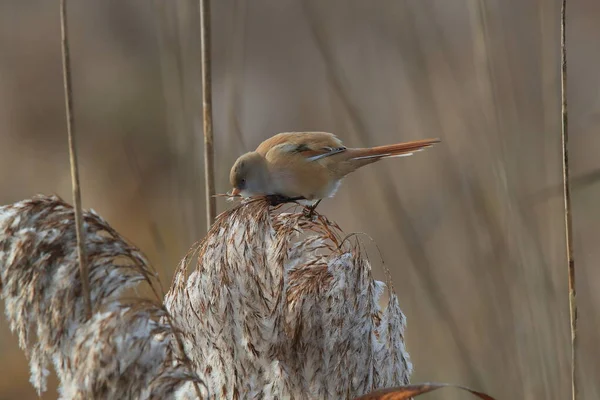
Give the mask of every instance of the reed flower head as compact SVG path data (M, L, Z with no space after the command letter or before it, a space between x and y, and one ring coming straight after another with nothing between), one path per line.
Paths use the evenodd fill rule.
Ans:
M51 363L59 376L61 399L106 398L196 398L197 388L207 398L346 398L361 395L376 389L407 384L412 367L405 348L403 335L405 320L394 292L383 310L378 301L385 285L372 279L371 268L359 245L344 239L338 226L320 215L308 221L301 213L279 212L261 200L251 200L222 214L201 242L182 260L164 302L124 297L124 292L144 281L158 295L156 277L142 253L92 210L84 214L85 246L87 250L93 317L86 320L78 267L73 209L57 197L40 196L0 208L0 296L5 302L6 316L30 362L32 383L39 393L44 392ZM197 265L190 269L193 256L197 254Z
M20 345L29 358L32 382L38 393L45 392L50 363L54 366L60 381L61 399L115 398L168 398L187 380L199 380L183 363L172 357L170 335L174 328L164 319L165 311L160 302L139 299L125 300L121 298L124 291L144 281L155 288L154 273L139 250L130 244L93 211L84 214L93 317L86 321L78 266L74 215L73 208L57 197L37 197L0 208L0 295L5 303L5 311L11 330L18 335Z
M404 343L403 335L405 320L394 292L385 310L380 308L379 300L384 284L373 280L369 263L356 244L343 240L338 226L320 215L309 222L301 213L277 213L261 200L253 200L220 215L205 239L196 247L198 264L187 276L192 253L181 263L165 301L166 307L182 329L186 352L214 395L220 398L248 397L281 398L347 398L363 394L377 388L407 384L412 367Z

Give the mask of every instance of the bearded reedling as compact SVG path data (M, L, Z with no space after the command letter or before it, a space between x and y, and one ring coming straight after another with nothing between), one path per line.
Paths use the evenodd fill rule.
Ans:
M239 157L234 164L230 173L230 182L233 186L232 195L245 197L258 196L267 196L273 205L291 201L299 201L308 206L309 216L323 198L334 196L343 178L357 169L385 158L408 156L440 142L440 139L428 139L368 148L346 148L334 134L324 132L291 132L280 133L262 142L255 151L249 152Z

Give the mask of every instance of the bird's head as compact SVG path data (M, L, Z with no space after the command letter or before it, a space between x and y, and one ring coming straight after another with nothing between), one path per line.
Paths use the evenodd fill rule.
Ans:
M255 152L249 152L239 157L234 164L230 173L230 182L233 187L232 194L247 197L255 195L263 195L268 194L268 181L266 161L261 155Z

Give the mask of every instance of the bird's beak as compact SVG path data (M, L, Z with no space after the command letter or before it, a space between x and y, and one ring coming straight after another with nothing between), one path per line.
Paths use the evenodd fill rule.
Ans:
M233 188L231 194L233 195L231 196L236 196L240 195L240 190L237 188Z

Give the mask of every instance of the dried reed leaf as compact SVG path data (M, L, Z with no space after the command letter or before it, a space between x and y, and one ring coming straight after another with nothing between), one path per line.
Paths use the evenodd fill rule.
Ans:
M404 343L403 333L405 320L394 294L385 310L381 309L378 301L384 285L373 280L369 263L349 240L342 243L340 228L319 214L311 222L298 213L278 213L260 199L249 201L220 215L203 241L193 249L198 255L198 266L187 276L192 252L181 263L164 303L182 332L184 347L198 373L202 374L210 392L218 398L351 398L379 388L407 384L412 367Z
M419 384L415 384L375 391L363 396L358 397L354 400L408 400L419 395L431 392L435 390L447 387L451 387L460 389L469 392L479 398L486 400L494 400L494 398L488 395L462 386L439 383L423 383Z
M85 244L88 261L93 316L87 322L78 265L74 215L73 208L57 197L37 196L32 199L0 207L0 297L5 301L5 311L11 330L17 334L21 347L29 358L32 383L39 394L45 390L51 362L60 380L59 391L63 399L118 398L135 398L146 399L174 397L177 390L190 381L199 381L182 360L172 357L171 340L174 329L167 321L165 310L159 302L137 299L125 302L121 298L124 291L145 280L155 292L154 274L142 253L123 238L105 221L92 211L84 213Z

